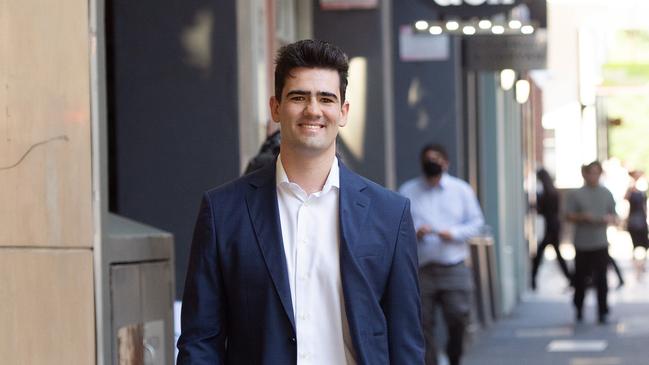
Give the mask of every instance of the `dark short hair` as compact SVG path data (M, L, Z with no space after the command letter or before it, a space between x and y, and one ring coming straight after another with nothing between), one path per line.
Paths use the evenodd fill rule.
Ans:
M598 168L599 172L601 173L603 172L603 168L600 162L596 160L588 164L582 165L581 170L582 174L585 173L593 168Z
M279 49L277 57L275 61L276 65L274 77L275 83L275 97L281 102L282 92L287 77L291 76L291 70L298 67L313 68L322 68L337 71L339 75L341 103L345 101L349 65L347 56L339 47L324 41L307 39L286 45Z
M432 144L428 144L423 147L420 153L420 159L423 160L428 152L429 151L433 151L439 153L443 157L445 161L449 161L448 154L444 146L443 146L439 144L434 144L430 143Z

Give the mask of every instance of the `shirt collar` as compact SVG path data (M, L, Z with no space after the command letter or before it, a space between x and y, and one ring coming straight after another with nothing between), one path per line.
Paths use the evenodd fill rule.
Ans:
M448 174L445 172L443 172L442 176L439 182L439 186L442 188L444 188L447 186L449 178Z
M338 189L340 188L340 180L338 160L337 157L334 157L328 176L323 187L321 191L314 194L326 194L334 187ZM293 183L289 180L285 170L281 161L281 152L276 161L276 186L292 184L297 186L297 184Z

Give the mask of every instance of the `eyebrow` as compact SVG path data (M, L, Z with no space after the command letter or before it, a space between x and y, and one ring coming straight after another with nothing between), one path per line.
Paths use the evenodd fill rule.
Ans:
M292 95L309 96L311 95L311 92L303 90L292 90L288 92L286 96L288 97ZM337 94L325 91L319 91L316 93L319 97L320 96L330 97L335 99L338 100Z

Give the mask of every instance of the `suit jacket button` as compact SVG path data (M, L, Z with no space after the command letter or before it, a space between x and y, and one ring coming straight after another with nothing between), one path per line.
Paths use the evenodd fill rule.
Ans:
M291 342L295 344L296 342L296 338L295 337L291 337L290 340Z

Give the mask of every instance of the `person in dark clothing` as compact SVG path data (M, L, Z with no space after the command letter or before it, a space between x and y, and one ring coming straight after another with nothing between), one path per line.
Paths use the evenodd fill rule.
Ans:
M566 218L575 225L573 243L575 247L575 265L574 284L575 290L573 300L576 312L576 320L580 323L583 319L583 305L589 277L597 291L598 313L598 321L602 324L606 323L609 310L607 302L608 283L606 274L610 259L608 252L607 226L617 223L614 198L610 191L600 184L599 180L603 171L600 163L596 161L582 167L582 175L585 182L584 186L572 192L568 197L566 204Z
M250 160L244 172L245 175L274 163L280 151L281 134L279 129L267 136L257 155Z
M646 251L649 246L649 228L647 224L647 202L646 187L640 182L643 175L642 171L636 170L628 173L632 179L632 183L626 193L625 198L629 203L629 212L626 227L631 237L634 249L634 261L638 278L641 278L645 269Z
M573 277L559 249L561 226L559 213L560 205L560 198L558 192L553 183L551 176L545 169L542 168L537 171L537 177L543 188L541 193L537 194L537 213L544 217L545 227L543 239L538 245L537 252L533 259L531 278L531 285L533 290L536 290L537 285L536 280L537 272L543 257L544 250L548 245L552 245L556 253L558 264L572 287Z
M608 265L613 268L615 272L618 279L618 289L619 289L623 286L624 286L625 281L624 280L623 274L620 269L613 257L609 254L608 257Z

